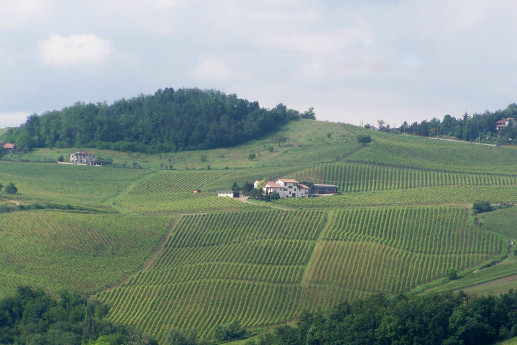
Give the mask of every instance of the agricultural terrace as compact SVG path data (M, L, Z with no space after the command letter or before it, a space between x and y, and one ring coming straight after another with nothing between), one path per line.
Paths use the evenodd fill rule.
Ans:
M63 288L85 294L94 293L120 282L127 276L140 269L168 231L172 221L171 217L157 217L127 216L116 214L83 214L48 211L22 211L24 212L0 213L0 296L5 296L15 291L18 285L28 285L45 288L50 291L56 291Z
M379 208L332 211L294 211L262 210L183 216L179 220L159 256L143 271L133 276L119 287L98 294L101 299L114 304L110 316L114 321L135 325L163 340L167 331L172 328L198 329L203 337L210 337L215 326L237 319L246 327L253 328L282 323L293 319L304 309L312 310L328 307L343 300L351 300L377 292L401 293L419 284L443 277L447 268L454 267L460 271L502 256L507 242L496 234L484 233L473 225L464 207Z

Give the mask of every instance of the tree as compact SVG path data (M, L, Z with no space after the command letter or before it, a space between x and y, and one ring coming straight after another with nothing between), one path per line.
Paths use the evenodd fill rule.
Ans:
M274 142L275 141L278 142L280 148L281 144L282 143L283 143L287 141L287 138L284 136L280 134L278 134L273 137Z
M493 211L493 208L488 201L476 201L473 205L473 209L475 214L483 213L485 212L489 212Z
M214 335L217 340L222 341L226 341L243 337L245 334L245 330L242 328L237 320L235 320L228 324L217 326L214 331Z
M270 199L271 200L279 200L280 198L280 197L279 193L275 192L273 192L272 194L271 192Z
M316 119L315 116L314 109L312 106L311 108L300 115L300 117L306 119L310 119L314 120Z
M232 186L232 191L236 192L240 190L240 187L239 187L237 182L234 182Z
M167 345L197 345L197 331L193 330L187 330L171 329L167 336Z
M250 160L254 160L256 158L256 154L255 153L251 153L248 155L248 159Z
M453 280L457 279L457 270L455 268L451 267L452 268L448 268L446 271L447 278L450 280Z
M3 186L2 182L1 184L0 182L0 192L2 190Z
M248 194L250 191L254 189L254 184L248 181L247 181L243 184L242 191L244 194Z
M59 156L57 161L59 162L63 162L64 161L64 157L65 156L61 155Z
M4 189L5 193L10 194L17 194L18 189L17 188L11 181Z
M358 135L357 138L358 143L361 143L363 146L367 144L371 143L372 139L370 135Z

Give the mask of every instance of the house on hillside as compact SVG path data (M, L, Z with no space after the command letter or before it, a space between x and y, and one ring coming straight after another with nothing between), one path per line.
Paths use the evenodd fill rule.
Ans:
M262 189L266 194L270 195L274 193L278 193L281 198L285 198L308 197L310 192L310 188L303 184L297 182L299 181L292 179L281 179L274 181L272 180L267 182L262 188ZM254 188L258 189L258 187L261 181L258 180L254 182Z
M76 164L80 163L85 164L91 165L95 164L95 154L85 151L79 151L72 153L70 156L70 162Z
M16 149L16 144L12 143L5 143L4 142L3 147L6 151L14 151L15 147Z
M513 118L502 118L502 119L496 122L496 128L498 131L504 128L512 128L516 126L517 125L517 121Z

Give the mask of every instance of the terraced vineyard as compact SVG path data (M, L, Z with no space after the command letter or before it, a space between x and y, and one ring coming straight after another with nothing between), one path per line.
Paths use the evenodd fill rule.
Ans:
M5 214L0 214L0 297L13 292L17 286L27 284L44 288L54 291L64 288L83 293L92 293L117 283L140 268L167 232L172 219L168 217L147 217L125 216L114 214L81 214L47 211L25 211Z
M204 337L210 337L215 326L237 319L245 326L251 328L284 322L293 319L301 310L328 306L342 299L355 299L370 293L384 291L392 293L403 292L418 284L444 276L447 268L452 267L462 270L501 256L506 242L496 235L484 233L471 224L464 208L437 208L421 208L359 209L329 212L315 211L255 211L183 216L175 227L162 252L146 270L135 275L119 288L100 293L99 297L115 305L111 315L116 322L134 324L162 339L170 328L198 329Z
M294 174L299 181L310 181L314 183L333 184L338 185L341 192L358 192L386 190L416 188L440 186L517 186L517 175L479 174L453 173L449 172L415 169L408 169L367 164L347 163L325 163L327 164L318 165L305 169Z

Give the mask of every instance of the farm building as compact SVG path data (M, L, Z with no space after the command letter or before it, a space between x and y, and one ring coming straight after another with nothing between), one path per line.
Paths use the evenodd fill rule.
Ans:
M75 152L70 155L70 162L73 163L77 164L78 163L82 163L91 165L95 163L95 154L85 151L77 151L79 152Z
M10 143L4 143L3 146L4 149L8 151L12 151L16 148L16 144Z
M333 194L337 193L338 186L334 185L324 184L314 184L313 190L313 194Z
M308 197L310 192L310 188L303 184L298 183L298 181L293 179L280 179L275 181L268 181L262 188L265 193L270 195L273 193L278 193L281 198L286 198L290 197L294 198L299 197ZM256 180L253 186L257 189L259 184L261 181Z
M232 190L218 190L217 193L218 197L228 197L232 198L239 197L239 192L235 192Z

